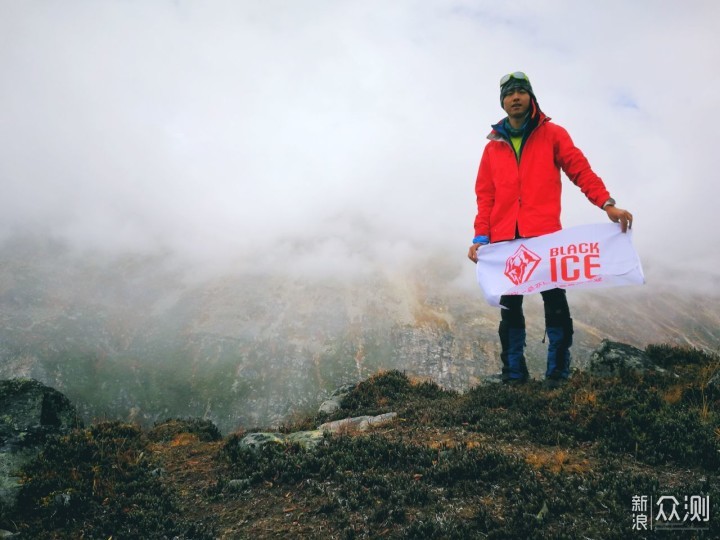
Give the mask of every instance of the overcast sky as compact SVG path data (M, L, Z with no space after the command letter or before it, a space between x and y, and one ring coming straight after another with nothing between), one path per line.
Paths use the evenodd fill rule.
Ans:
M498 81L504 73L527 71L542 109L569 132L622 207L635 214L635 243L646 266L661 262L719 275L718 220L720 200L716 131L720 121L720 1L590 1L316 0L85 0L0 0L0 233L4 236L29 229L49 231L76 246L121 251L171 251L208 265L236 259L261 262L267 268L295 263L324 270L376 264L403 265L421 253L436 253L472 271L465 255L473 235L475 174L490 125L501 118ZM563 225L603 222L607 217L565 179Z

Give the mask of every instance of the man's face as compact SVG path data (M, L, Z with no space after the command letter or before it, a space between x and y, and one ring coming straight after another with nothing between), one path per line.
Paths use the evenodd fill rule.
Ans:
M514 89L503 98L503 108L511 118L523 118L529 110L531 99L530 94L525 89L519 88Z

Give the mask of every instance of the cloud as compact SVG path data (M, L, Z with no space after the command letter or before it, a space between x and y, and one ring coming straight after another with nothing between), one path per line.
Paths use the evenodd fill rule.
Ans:
M62 3L4 3L0 9L0 67L8 76L0 89L0 175L5 191L0 203L0 226L4 232L41 228L75 245L115 251L169 250L201 265L235 261L265 261L263 269L278 266L301 245L299 267L317 270L343 264L365 269L377 264L401 267L421 253L438 253L462 263L473 230L475 173L490 124L501 118L497 82L502 74L519 68L529 73L543 109L570 132L618 201L636 215L636 241L643 256L679 266L718 267L716 250L702 250L702 242L715 235L715 206L720 190L714 176L712 127L719 120L716 96L718 38L712 23L720 9L711 3L611 2L595 5L565 1L504 4L465 1L403 2L127 2L70 0ZM604 216L567 182L564 199L564 225L603 221Z

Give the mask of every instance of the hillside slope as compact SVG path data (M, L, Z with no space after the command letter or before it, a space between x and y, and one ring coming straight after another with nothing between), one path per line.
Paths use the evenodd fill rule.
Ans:
M397 369L418 377L428 377L447 389L463 391L475 386L483 376L499 371L498 311L486 305L472 275L459 275L458 264L470 271L468 262L429 256L399 274L383 268L357 276L328 277L233 273L190 279L188 270L161 256L111 258L75 252L60 244L23 238L0 247L0 378L31 377L63 392L75 403L85 421L111 417L148 426L170 416L202 417L212 421L223 431L280 424L294 415L310 413L332 390L346 383L356 383L381 370ZM712 351L720 350L720 298L704 291L701 295L651 286L611 289L596 293L571 293L575 330L573 353L575 366L584 368L591 353L604 338L644 347L650 343L672 343ZM544 322L540 297L530 297L525 301L528 325L527 354L530 371L538 377L543 371L547 344L543 344Z
M720 393L716 384L720 358L691 349L652 345L645 352L668 372L605 378L578 372L567 387L551 391L534 382L522 387L482 385L463 393L441 389L436 383L410 379L399 371L382 372L355 386L332 416L317 414L282 426L283 433L315 428L322 422L353 416L397 412L396 422L362 432L350 430L324 438L315 449L272 443L255 449L242 446L243 431L223 438L210 422L199 420L167 420L146 431L134 425L111 422L77 430L47 446L42 456L27 467L19 510L0 524L23 538L474 538L516 539L521 538L716 538L720 536ZM658 520L659 502L669 498L676 497L678 518Z

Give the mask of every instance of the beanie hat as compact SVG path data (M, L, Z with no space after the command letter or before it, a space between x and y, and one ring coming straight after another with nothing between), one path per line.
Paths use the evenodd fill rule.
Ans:
M523 72L516 72L505 76L501 79L500 103L502 108L504 97L509 94L514 90L519 88L525 90L534 97L534 95L532 87L528 77Z

